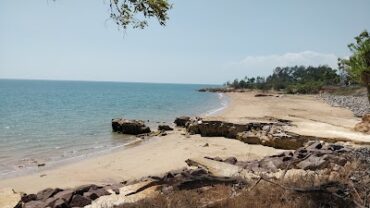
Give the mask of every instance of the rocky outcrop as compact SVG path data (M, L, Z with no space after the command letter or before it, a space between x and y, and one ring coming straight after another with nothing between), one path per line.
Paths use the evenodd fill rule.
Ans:
M190 119L186 124L186 129L189 134L199 134L205 137L224 137L229 138L236 139L249 144L259 144L276 148L281 149L296 149L304 146L304 144L311 140L316 140L316 138L308 136L304 136L289 132L284 129L284 126L290 125L290 121L286 120L278 119L271 119L270 118L271 122L258 122L236 123L227 122L223 121L209 120L204 120L200 118Z
M94 185L85 185L72 189L67 189L63 190L58 188L54 189L49 188L41 191L36 194L24 194L21 198L16 207L23 208L44 208L48 207L52 208L56 208L83 207L90 204L94 200L102 196L110 195L114 192L111 186L105 186L105 187ZM124 185L120 185L121 187Z
M356 131L365 133L370 134L370 113L369 113L365 115L364 115L361 122L355 125L354 130Z
M190 117L188 116L179 116L181 117L177 117L174 122L176 125L176 126L181 127L185 127L186 123L190 121Z
M348 154L353 150L342 145L319 142L309 142L307 147L302 147L298 149L293 152L289 151L284 152L280 154L271 156L267 156L260 160L248 161L246 162L238 161L236 165L244 168L254 172L264 172L269 171L276 172L280 170L293 169L314 170L330 168L333 168L335 165L344 166L348 160Z
M273 125L265 125L260 129L254 129L247 131L239 132L236 137L236 139L244 142L250 144L258 144L273 147L279 149L290 149L294 150L298 148L302 147L309 141L313 140L317 140L317 138L309 136L304 136L287 131L284 130L282 126L278 126L271 124Z
M112 119L112 126L113 132L117 132L125 134L136 135L149 133L151 132L150 128L145 125L143 121L135 120L128 120L126 119L120 118L118 119Z
M366 186L363 181L369 179L370 155L370 149L356 149L336 144L320 142L311 142L304 147L300 148L295 151L286 151L276 155L264 157L260 160L242 161L234 157L223 158L217 157L192 158L185 161L191 168L185 168L181 170L171 171L159 176L150 176L137 181L132 181L124 184L116 184L104 186L90 185L81 186L74 189L46 189L36 194L23 195L21 200L16 207L35 207L39 208L48 207L54 208L59 207L81 207L86 206L87 208L104 207L110 208L117 207L122 207L127 204L131 204L157 195L168 195L178 190L201 190L220 184L236 188L235 191L247 188L253 188L261 179L268 180L293 180L300 178L315 177L308 180L317 180L320 187L320 184L338 180L335 176L341 173L351 180L355 186L359 185ZM352 163L357 165L355 171L347 171ZM322 181L327 177L327 181ZM306 189L296 189L299 191Z

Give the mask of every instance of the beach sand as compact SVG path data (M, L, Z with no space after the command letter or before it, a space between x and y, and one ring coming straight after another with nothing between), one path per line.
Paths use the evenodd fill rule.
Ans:
M152 138L138 145L110 153L48 170L41 169L35 173L29 175L6 179L0 181L0 188L11 188L18 192L33 193L45 188L52 187L67 188L89 183L104 184L136 179L152 175L159 175L169 171L186 167L185 160L189 158L209 156L218 156L223 158L234 156L241 160L256 159L283 151L259 145L251 145L235 140L218 137L206 138L198 135L186 136L182 134L183 129L176 129L165 136ZM254 93L229 93L230 105L220 114L216 116L210 116L209 119L227 120L237 122L242 122L254 118L259 118L267 116L292 120L294 125L290 130L301 134L324 137L345 138L360 142L370 142L370 136L354 132L352 128L360 119L354 117L352 113L346 109L332 107L312 96L302 95L283 95L267 97L254 97Z

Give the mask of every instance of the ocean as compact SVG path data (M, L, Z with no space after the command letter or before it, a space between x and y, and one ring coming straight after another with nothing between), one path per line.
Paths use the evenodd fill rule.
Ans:
M37 169L37 163L55 164L59 162L81 157L89 157L94 154L110 151L132 141L136 137L113 133L111 127L111 119L120 117L144 120L154 130L159 123L171 124L176 116L187 115L195 116L215 113L227 106L227 98L221 94L198 92L197 89L210 86L206 85L134 83L108 82L68 81L22 80L0 80L0 178L8 177L24 170Z

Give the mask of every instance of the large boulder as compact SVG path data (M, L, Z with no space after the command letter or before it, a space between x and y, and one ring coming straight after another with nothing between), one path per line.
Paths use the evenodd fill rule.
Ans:
M365 133L370 134L370 113L367 114L362 117L362 121L359 123L355 125L354 130L356 131Z
M181 127L185 127L188 121L190 121L190 117L188 116L179 116L181 117L177 117L174 122L176 125L176 126Z
M135 120L131 120L120 118L118 119L112 119L112 126L113 132L117 132L125 134L136 135L149 133L151 132L150 128L145 125L143 121Z

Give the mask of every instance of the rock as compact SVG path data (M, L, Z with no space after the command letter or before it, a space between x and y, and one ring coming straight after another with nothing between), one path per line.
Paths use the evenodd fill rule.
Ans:
M223 162L224 162L234 165L237 163L237 159L234 157L230 157L226 158Z
M67 202L62 199L58 199L58 201L57 199L53 206L53 208L68 208L70 207Z
M86 192L90 191L91 190L96 190L100 188L102 188L98 186L93 184L89 184L87 185L83 185L78 187L74 189L74 194L81 195L81 196Z
M325 161L326 156L320 157L313 155L311 155L306 159L298 163L299 164L295 165L301 169L308 170L316 170L324 167L327 163L326 159Z
M37 165L38 167L42 167L46 165L45 163L38 163Z
M272 96L274 95L268 94L255 94L254 97L263 97Z
M39 201L31 201L26 203L25 203L23 207L24 208L41 208L46 207L46 206L45 202Z
M61 191L63 191L63 190L58 188L54 189L50 188L46 188L48 189L45 189L37 193L37 200L42 201L44 201L53 196L57 193Z
M74 195L70 203L70 206L73 207L83 207L87 205L91 204L92 200L88 198L77 194L78 195Z
M88 198L92 200L94 200L102 196L108 195L112 194L105 189L103 188L99 188L101 189L91 190L89 191L84 193L83 196Z
M250 132L245 131L243 132L239 132L236 137L236 139L241 141L245 143L252 144L260 144L262 143L260 137L255 134L256 133Z
M57 193L57 194L54 195L54 198L63 199L65 201L69 202L71 199L73 195L74 191L73 189L69 189L62 191Z
M143 121L135 120L130 120L119 118L121 119L112 119L112 126L113 132L117 132L125 134L136 135L142 134L149 133L151 132L150 128L145 125Z
M159 131L171 131L174 129L172 128L168 125L159 125L158 128Z
M28 194L28 195L26 194L22 196L21 199L22 202L27 203L27 202L37 200L37 195L35 194Z
M311 141L309 145L308 143L306 149L311 150L318 149L322 149L323 146L321 142L317 141L312 141L312 143Z
M361 122L355 125L354 130L360 132L367 133L365 134L370 134L370 113L364 115Z
M186 128L189 134L199 134L206 137L217 137L215 136L230 138L239 140L249 144L259 144L272 147L279 149L296 149L305 145L309 141L316 138L308 136L302 136L291 132L285 131L282 126L286 125L290 125L290 121L284 120L274 119L274 121L270 123L259 122L239 123L232 123L223 121L209 120L204 120L200 118L192 119L187 123Z
M201 147L208 147L209 145L210 144L206 143Z
M200 136L212 137L221 136L229 138L236 138L237 133L242 132L248 130L249 126L248 124L236 124L227 122L211 120L204 121L204 120L199 119L197 120L193 120L189 122L186 128L189 133L192 134L196 134L198 133L202 135Z
M174 122L176 125L176 126L181 127L185 127L186 123L190 120L190 117L186 116L179 116L181 117L177 117Z

